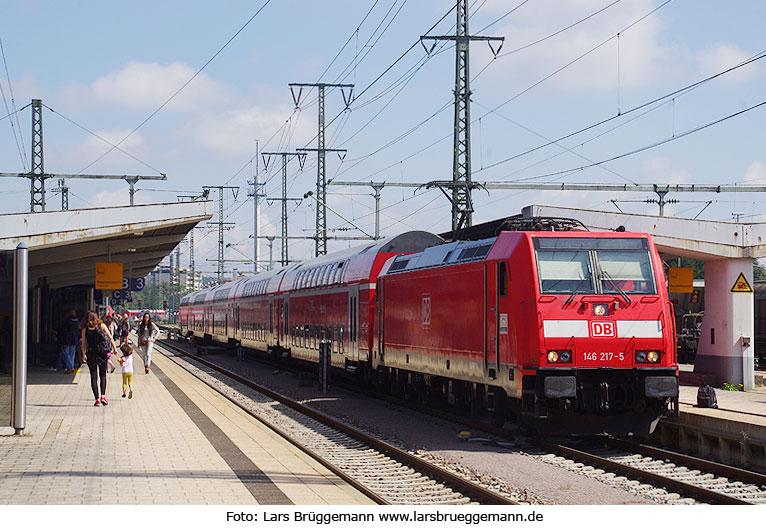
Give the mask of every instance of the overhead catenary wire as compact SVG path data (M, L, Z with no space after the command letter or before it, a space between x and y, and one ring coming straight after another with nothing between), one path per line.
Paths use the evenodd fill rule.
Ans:
M10 101L11 103L9 107L2 84L0 82L0 91L6 110L9 114L12 132L23 167L25 173L27 171L27 165L26 161L27 157L22 138L22 133L15 102L15 98L13 90L12 83L9 71L4 47L2 43L2 39L0 39L0 53L2 56L4 68L8 85ZM14 125L13 116L16 115L16 125Z
M615 37L613 36L592 48L550 74L539 80L532 85L523 90L485 114L480 117L485 117L493 111L495 111L533 89L562 71L568 68L610 41ZM666 0L665 2L633 22L626 27L619 31L624 32L636 25L672 1L673 0ZM427 146L404 159L405 160L409 159L422 153L434 146L452 137L452 134L447 134ZM374 174L378 174L392 167L397 164L392 164ZM573 24L555 34L558 34L578 24ZM412 128L415 129L424 124L422 121L418 126ZM477 119L473 119L471 124L476 123ZM486 166L483 169L484 171L492 166ZM446 109L451 103L442 108ZM377 153L384 149L378 149ZM495 62L491 60L490 64Z
M142 160L106 139L97 133L80 124L58 111L43 103L43 106L53 113L59 116L66 121L87 133L97 138L103 142L136 161L159 174L163 174L161 171L150 164Z
M746 60L741 62L736 65L675 90L635 106L618 114L613 115L561 136L551 141L527 150L499 161L489 164L476 173L484 171L532 153L556 143L583 133L615 120L623 118L628 115L638 111L661 101L682 95L711 81L764 58L766 58L766 50L764 50ZM495 107L487 112L483 117L491 113L495 113L499 107Z
M677 140L696 133L729 120L766 105L766 100L739 111L672 136L635 149L603 160L582 166L570 169L548 173L541 175L535 178L542 178L569 174L610 162L646 151Z

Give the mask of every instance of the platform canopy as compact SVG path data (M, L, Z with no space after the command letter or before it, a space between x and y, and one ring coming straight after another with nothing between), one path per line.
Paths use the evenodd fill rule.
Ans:
M56 288L77 285L95 285L95 266L97 262L123 262L123 277L143 277L153 270L177 245L195 225L212 217L211 202L192 202L170 203L0 215L0 250L13 250L22 241L29 247L29 284L34 285L44 277L50 287Z

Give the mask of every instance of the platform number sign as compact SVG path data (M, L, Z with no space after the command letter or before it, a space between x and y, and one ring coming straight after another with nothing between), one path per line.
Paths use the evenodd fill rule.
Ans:
M131 291L135 291L139 292L144 290L145 284L145 278L141 277L142 278L122 278L122 290L127 292Z
M114 304L119 305L125 302L132 302L132 296L130 290L114 290L111 297Z

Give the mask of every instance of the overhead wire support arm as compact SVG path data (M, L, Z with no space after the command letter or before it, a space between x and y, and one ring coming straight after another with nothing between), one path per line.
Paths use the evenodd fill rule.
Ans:
M757 193L766 192L766 186L689 184L626 184L588 183L526 183L486 181L471 183L471 190L478 188L489 190L523 190L556 191L590 191L655 193L659 196L654 203L663 206L670 201L664 198L669 193L681 193L700 192L704 193L753 192ZM330 185L345 186L370 186L382 188L386 187L422 188L431 189L438 186L444 193L443 187L453 187L454 182L433 181L424 183L357 181L331 181ZM664 207L660 207L659 217L664 215Z

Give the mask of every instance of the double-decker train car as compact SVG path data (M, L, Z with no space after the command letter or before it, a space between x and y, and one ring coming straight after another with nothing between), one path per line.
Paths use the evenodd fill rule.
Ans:
M410 397L469 406L473 411L489 410L500 423L511 417L541 430L563 433L617 432L647 433L661 416L678 412L678 379L672 306L668 298L661 261L648 235L628 233L517 231L479 240L444 243L440 237L422 232L411 232L363 247L332 254L188 295L181 301L181 331L206 340L232 343L309 363L317 363L320 342L330 342L332 365L355 378Z

